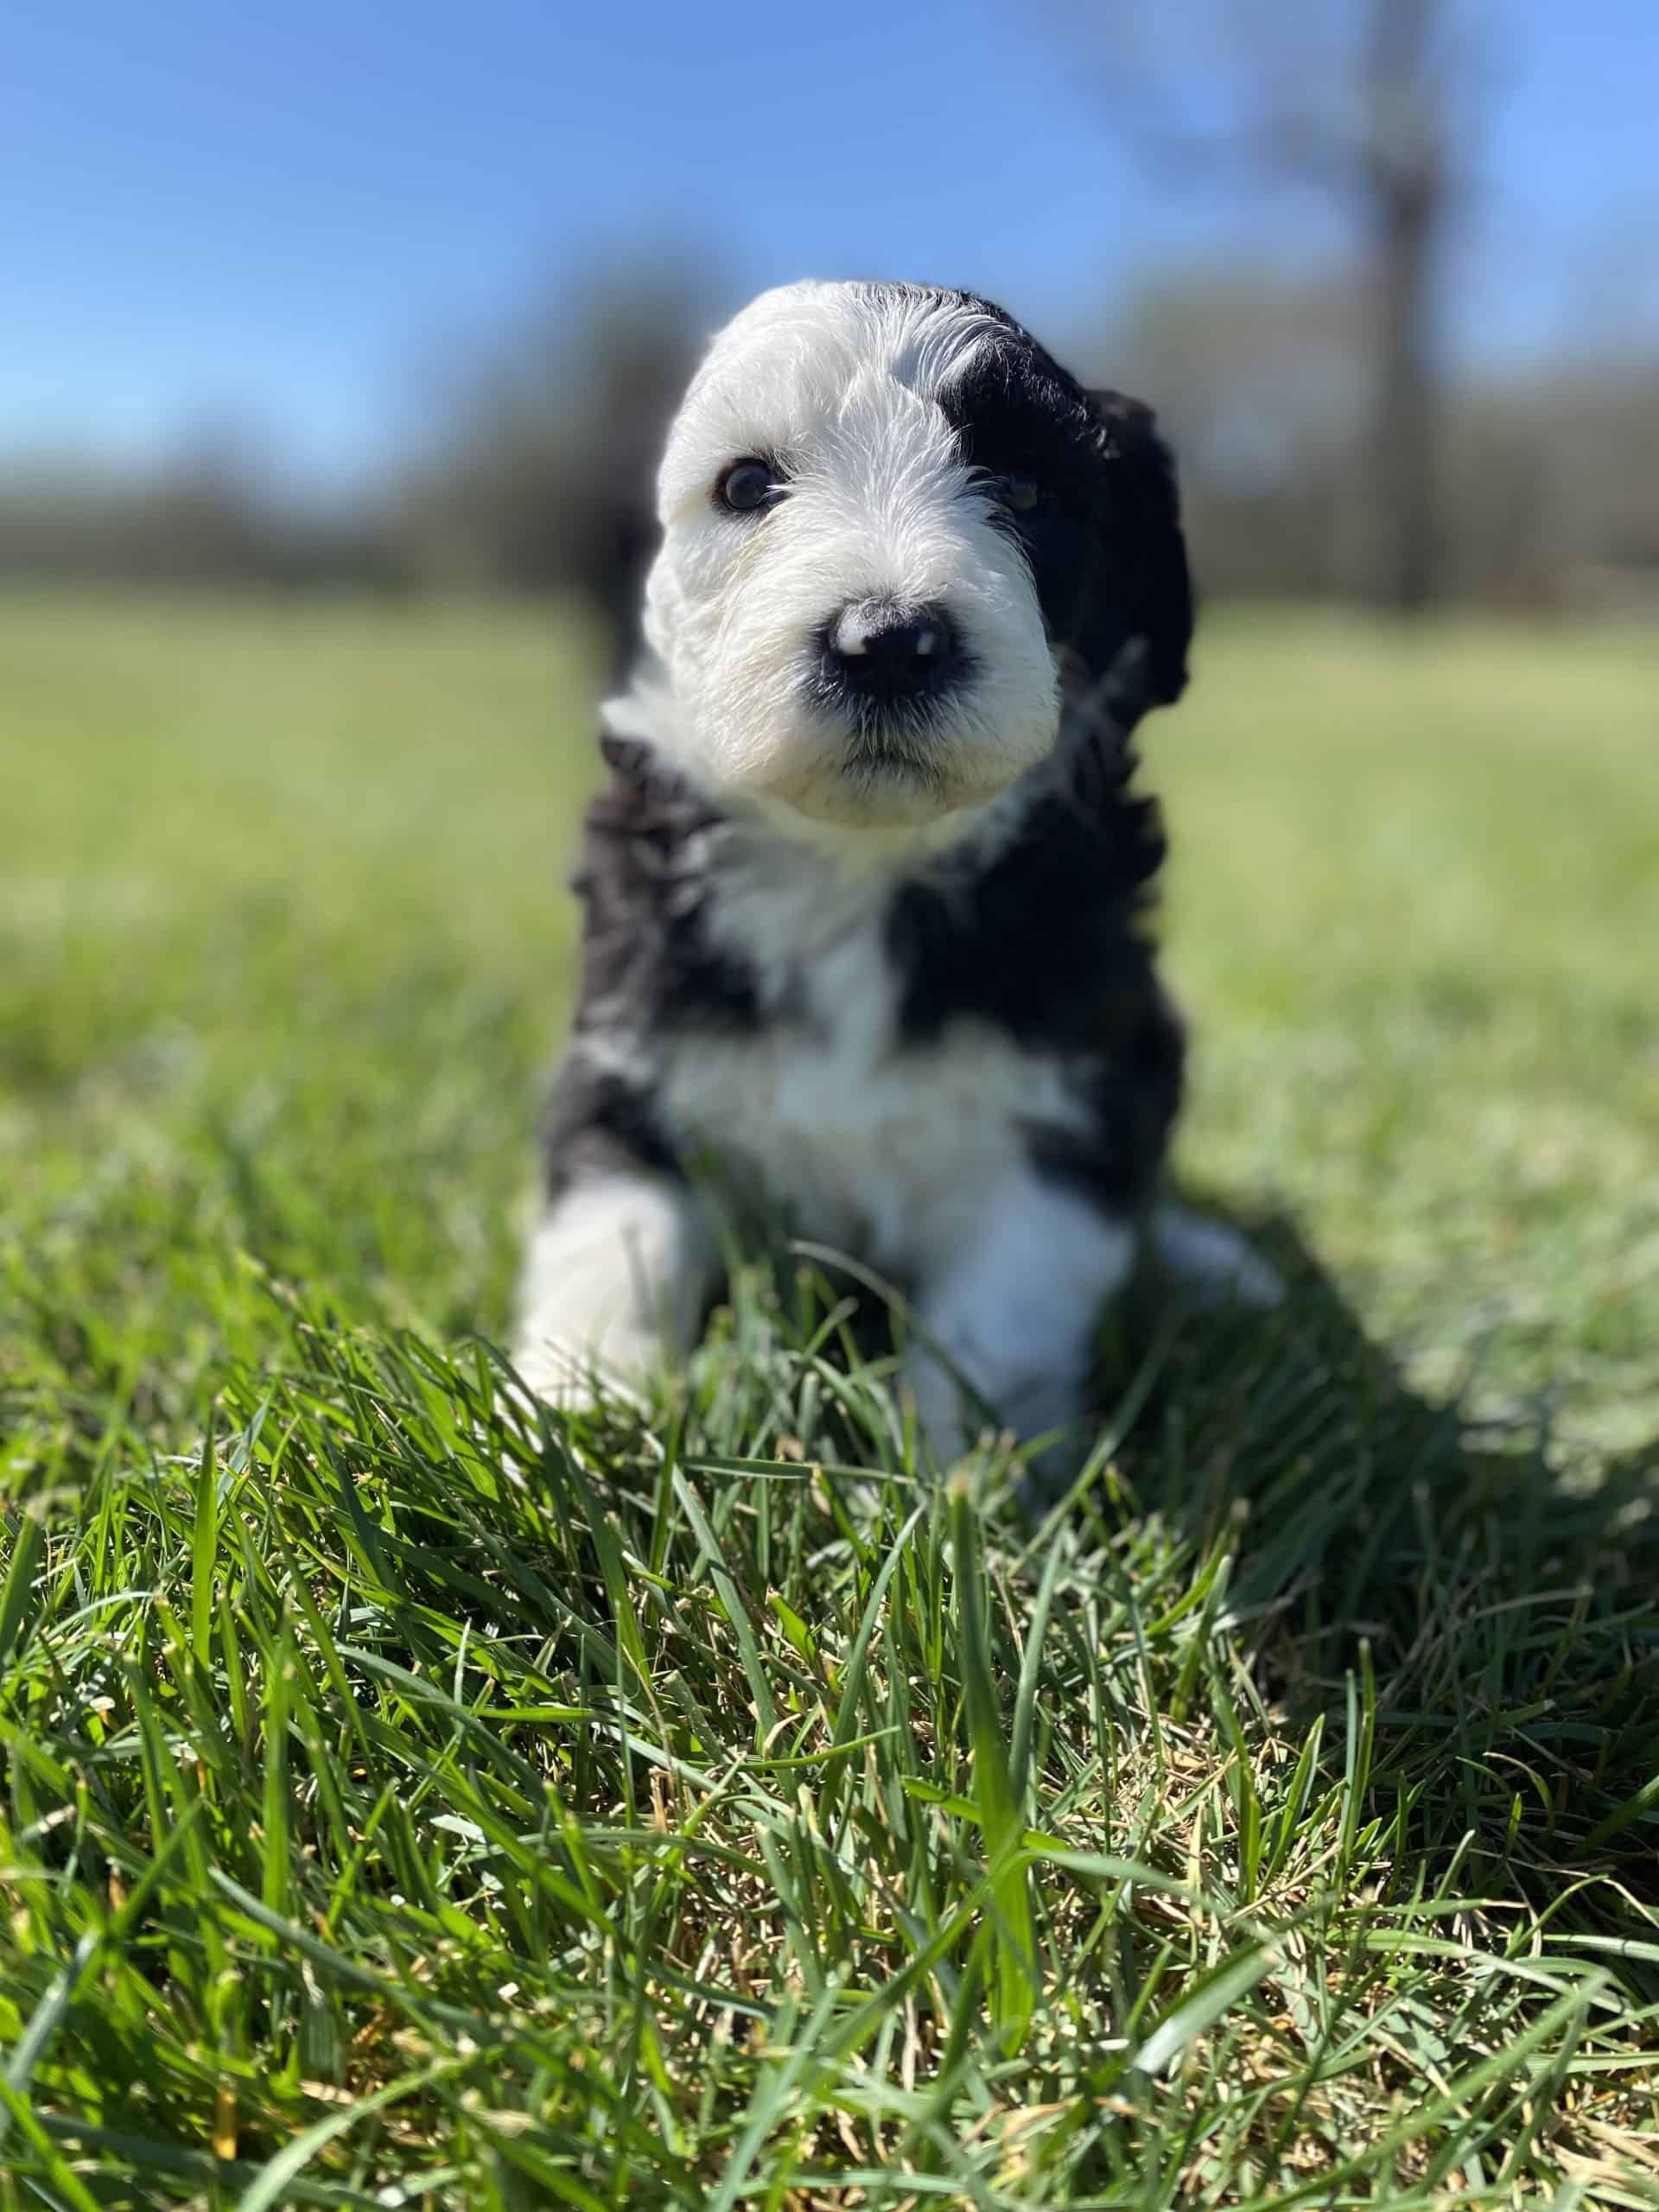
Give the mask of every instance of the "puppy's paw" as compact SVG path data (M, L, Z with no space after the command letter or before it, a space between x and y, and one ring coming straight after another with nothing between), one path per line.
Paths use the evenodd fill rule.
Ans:
M513 1364L523 1389L512 1394L528 1406L537 1401L563 1411L586 1411L615 1400L640 1409L649 1402L649 1380L664 1364L665 1354L660 1338L644 1332L615 1326L607 1332L601 1347L595 1348L547 1334L527 1332L516 1347Z
M625 1371L588 1352L563 1349L544 1339L521 1339L514 1348L511 1370L495 1376L493 1421L475 1424L476 1440L495 1452L499 1463L515 1479L522 1481L540 1462L545 1451L545 1414L597 1414L607 1411L643 1413L650 1404L646 1380L654 1363L641 1345L636 1366ZM553 1427L569 1449L573 1440L563 1422L556 1421ZM660 1347L652 1343L649 1351L660 1359Z
M1215 1311L1231 1306L1262 1311L1273 1309L1282 1302L1286 1287L1278 1272L1253 1249L1246 1238L1230 1225L1171 1202L1158 1207L1151 1223L1149 1238L1154 1259L1181 1299L1202 1310Z

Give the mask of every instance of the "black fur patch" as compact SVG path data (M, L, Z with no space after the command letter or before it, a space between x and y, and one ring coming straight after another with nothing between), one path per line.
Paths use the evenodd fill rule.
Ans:
M1185 1038L1179 1015L1154 978L1149 988L1113 1033L1090 1093L1094 1122L1087 1132L1033 1123L1027 1131L1029 1157L1039 1174L1071 1185L1109 1212L1136 1212L1143 1207L1154 1188L1181 1100Z
M625 1008L628 1027L662 1033L689 1023L741 1034L758 1027L761 1016L753 972L710 943L705 925L707 836L723 821L720 812L678 779L661 768L644 743L606 735L601 748L612 771L611 785L591 803L586 817L580 866L572 883L586 909L576 1028L613 1026L613 1007Z
M546 1197L555 1199L575 1180L643 1168L675 1177L682 1173L679 1161L655 1122L648 1097L639 1087L591 1062L577 1042L561 1062L543 1121Z
M1001 326L999 337L979 350L940 399L966 459L994 477L1027 474L1036 480L1040 499L1033 512L1007 516L1007 525L1027 550L1051 645L1068 649L1096 678L1104 676L1129 638L1145 637L1150 652L1150 703L1172 702L1185 687L1194 612L1172 460L1148 407L1115 391L1087 391L1004 310L973 294L938 295L976 310Z
M596 1066L587 1046L605 1036L641 1037L696 1027L727 1034L753 1033L762 1014L752 972L709 943L705 924L707 842L723 817L687 785L659 767L646 745L607 734L600 741L612 780L588 807L574 887L584 907L578 996L571 1045L556 1076L543 1129L548 1195L554 1198L575 1177L630 1165L678 1173L678 1163L656 1126L647 1094L623 1077Z
M1142 916L1166 848L1155 805L1127 791L1135 761L1126 743L1108 731L1075 749L1064 783L1036 803L1013 841L980 868L948 869L899 889L888 913L887 944L900 979L899 1027L905 1043L924 1045L962 1017L992 1023L1032 1051L1057 1052L1095 1066L1088 1088L1095 1127L1085 1135L1033 1127L1028 1135L1033 1164L1116 1207L1134 1207L1151 1188L1179 1103L1184 1057L1182 1026L1158 982Z

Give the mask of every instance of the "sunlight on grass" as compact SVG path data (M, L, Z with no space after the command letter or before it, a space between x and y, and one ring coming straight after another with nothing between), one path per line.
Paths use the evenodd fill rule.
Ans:
M1479 1359L1479 1407L1505 1419L1546 1411L1571 1439L1630 1447L1659 1427L1659 1039L1651 979L1659 931L1659 633L1462 628L1379 636L1338 617L1248 621L1224 615L1211 624L1189 704L1147 733L1146 753L1174 836L1169 904L1173 976L1198 1019L1198 1074L1184 1158L1243 1206L1286 1206L1430 1389L1455 1389Z
M1113 1332L1103 1446L1070 1512L1029 1530L989 1442L943 1492L918 1478L886 1377L815 1277L745 1277L669 1404L562 1421L504 1412L484 1344L504 1323L542 1075L567 1001L574 810L593 777L587 641L546 613L0 601L0 764L10 806L0 907L0 2202L92 2205L1007 2207L1641 2205L1659 2200L1659 1518L1652 1510L1659 1386L1659 1065L1649 976L1659 927L1659 640L1468 627L1408 638L1319 615L1211 619L1191 702L1148 727L1145 749L1173 830L1171 968L1200 1034L1185 1173L1267 1228L1294 1294L1272 1320L1168 1328L1149 1312Z

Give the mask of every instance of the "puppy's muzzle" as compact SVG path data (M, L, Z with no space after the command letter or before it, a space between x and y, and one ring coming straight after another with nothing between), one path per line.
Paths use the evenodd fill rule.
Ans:
M887 600L863 600L849 604L826 626L823 639L823 680L825 691L851 705L868 709L926 703L950 689L964 672L964 658L956 628L945 609L937 605L906 606Z

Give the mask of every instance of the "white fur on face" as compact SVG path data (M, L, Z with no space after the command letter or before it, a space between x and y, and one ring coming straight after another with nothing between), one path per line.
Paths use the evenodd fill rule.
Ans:
M1048 753L1056 740L1059 694L1033 581L1019 545L993 522L994 500L961 458L938 396L996 327L985 314L954 302L852 285L810 283L764 294L718 336L673 426L658 484L664 541L648 582L646 629L672 695L665 738L684 771L713 796L757 802L775 817L853 826L919 828L991 801ZM972 670L935 705L915 768L859 766L854 719L813 694L825 628L849 602L880 598L944 607L955 625ZM747 456L774 461L788 491L769 511L739 516L717 505L715 488L726 468Z

